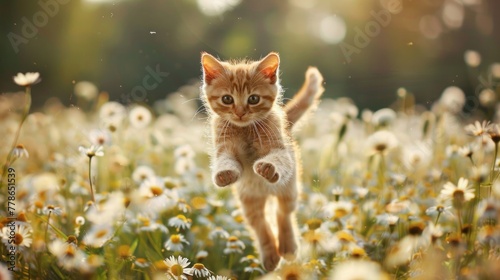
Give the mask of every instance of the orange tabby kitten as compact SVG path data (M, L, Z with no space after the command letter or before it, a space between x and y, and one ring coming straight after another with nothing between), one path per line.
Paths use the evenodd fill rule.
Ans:
M293 141L291 137L291 128L303 114L316 104L323 91L321 74L316 68L310 67L307 72L305 84L299 92L286 106L282 107L282 90L278 79L279 57L277 53L271 53L259 61L223 62L206 53L202 53L203 79L202 98L209 109L214 149L212 159L213 182L218 186L222 187L238 182L236 190L247 221L255 232L259 245L262 262L267 270L274 270L282 256L293 256L297 249L293 223L298 193L297 174L300 166L297 160ZM278 227L277 243L264 214L265 204L270 195L276 196L278 201L277 221Z

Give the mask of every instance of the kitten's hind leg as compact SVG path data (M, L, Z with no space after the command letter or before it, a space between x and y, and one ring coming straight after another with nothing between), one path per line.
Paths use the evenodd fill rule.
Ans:
M277 215L278 229L279 248L279 252L281 256L287 259L294 259L297 248L297 244L295 238L294 228L293 223L294 215L294 211L296 207L297 195L296 191L295 186L289 188L291 191L285 194L278 195L278 200L279 206ZM295 184L293 181L289 184Z
M280 261L280 257L277 251L276 241L271 229L265 218L265 207L267 196L256 196L240 195L240 200L242 204L243 210L247 221L253 229L257 238L260 249L261 259L265 269L269 271L273 271Z

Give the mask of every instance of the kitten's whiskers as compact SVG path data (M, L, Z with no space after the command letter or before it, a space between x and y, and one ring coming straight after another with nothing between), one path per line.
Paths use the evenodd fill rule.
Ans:
M256 126L256 122L253 122L252 124L253 130L256 134L258 138L261 148L262 146L262 141L258 130Z

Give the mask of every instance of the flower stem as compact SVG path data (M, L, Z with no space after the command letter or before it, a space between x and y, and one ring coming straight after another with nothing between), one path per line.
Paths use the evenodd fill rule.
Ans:
M434 224L437 225L438 222L442 212L440 211L439 210Z
M383 154L379 154L380 158L378 173L377 180L378 178L378 184L379 190L382 195L382 201L385 201L385 203L389 203L391 200L391 192L390 190L385 188L385 168L386 170L385 163L385 158Z
M0 188L4 187L3 186L3 180L4 176L7 172L7 170L9 166L12 162L11 162L13 154L13 150L14 150L17 144L23 124L26 119L30 109L31 105L31 87L28 85L25 89L26 103L24 109L23 114L14 138L12 145L2 169L2 173L0 176Z
M91 168L92 156L89 156L89 173L88 171L89 175L88 174L89 178L89 182L91 194L91 199L94 204L95 204L95 200L93 188L91 176Z
M48 244L48 230L50 222L50 218L52 213L52 211L49 211L47 219L47 225L45 231L45 243Z
M456 209L457 211L458 227L459 227L458 230L458 234L460 235L462 231L462 220L461 211L460 209Z
M494 156L492 162L490 173L490 183L488 195L489 196L491 195L491 191L495 178L494 173L495 175L495 168L496 160L498 153L498 143L495 143Z

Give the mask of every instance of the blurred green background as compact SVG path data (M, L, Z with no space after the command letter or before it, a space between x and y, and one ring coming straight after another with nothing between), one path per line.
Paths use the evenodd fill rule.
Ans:
M0 46L0 92L8 92L20 90L11 80L17 72L39 71L43 80L33 92L35 105L40 105L51 96L59 97L65 104L74 103L73 88L75 82L86 80L95 83L99 89L110 93L110 99L124 102L137 87L144 87L144 78L155 70L164 73L157 77L154 88L150 79L145 101L150 103L176 91L180 87L200 80L200 52L207 51L223 59L246 57L257 60L273 50L281 54L282 83L289 97L300 87L307 66L316 65L325 77L326 95L330 97L349 96L362 108L380 108L388 105L395 99L397 88L404 87L414 94L419 103L426 104L435 100L448 85L460 86L468 96L475 94L479 76L486 72L491 63L500 61L500 0L251 0L19 0L13 1L1 0L0 16L2 40ZM463 54L468 50L476 50L481 54L482 62L477 68L467 66Z

